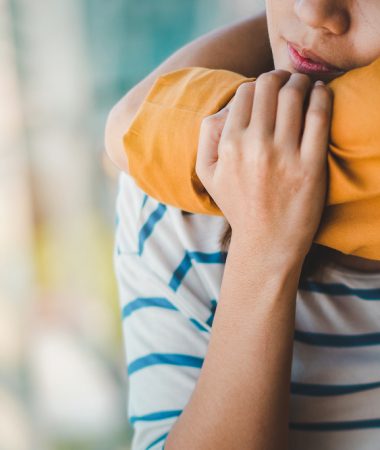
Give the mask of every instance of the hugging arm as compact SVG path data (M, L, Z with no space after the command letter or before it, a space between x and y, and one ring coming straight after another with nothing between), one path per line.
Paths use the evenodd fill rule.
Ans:
M114 258L122 311L128 379L128 417L134 431L131 449L170 450L205 449L282 450L287 448L287 418L289 382L289 357L292 341L296 286L298 269L290 261L277 263L257 249L257 255L252 254L245 242L233 241L224 272L222 291L215 313L210 337L210 317L208 288L194 285L191 273L183 279L179 290L174 289L169 282L185 249L175 232L176 211L170 211L138 189L128 175L122 174L117 206L118 220ZM140 231L153 212L160 212L162 217L140 252ZM160 248L164 245L167 257L163 258ZM219 274L219 264L212 273ZM171 240L164 240L170 234Z
M311 211L305 205L316 198L315 191L310 189L311 179L320 184L321 175L306 178L299 186L299 175L304 173L303 163L310 169L317 167L311 152L317 156L322 168L321 147L306 145L305 161L292 157L298 148L289 147L289 172L281 163L282 149L268 141L265 150L252 137L253 125L261 137L269 119L261 107L274 104L285 74L272 75L261 85L261 104L257 115L264 123L256 120L252 126L239 132L237 142L254 143L253 152L266 152L272 156L258 161L241 148L236 148L235 157L223 159L221 178L210 184L213 192L221 199L234 230L227 258L217 307L208 344L205 323L198 320L197 328L191 326L195 304L200 306L194 315L203 321L202 301L210 297L192 293L198 284L187 278L187 291L177 289L178 267L183 267L183 254L216 255L212 252L189 252L175 233L174 220L181 220L180 210L170 209L152 199L145 200L143 191L136 190L131 177L122 174L126 189L120 192L118 208L120 218L117 235L116 265L123 309L129 380L129 418L135 429L133 448L173 450L198 449L286 450L288 446L289 392L296 294L304 254L310 240L308 228L302 225L311 218ZM235 108L234 118L239 117L238 111L251 115L253 92L250 84L250 96L244 95L246 86L238 91L231 108ZM206 180L207 151L215 152L204 138L208 128L202 128L200 174ZM163 215L145 246L140 245L142 232L153 214ZM296 124L295 129L281 137L288 147L298 129ZM224 195L220 187L228 182L227 171L234 175ZM302 111L303 97L297 100L295 111ZM306 79L298 73L298 84L302 82L306 91ZM325 148L326 142L319 143L312 133L312 140ZM232 123L227 121L225 130L232 130ZM275 184L266 182L273 177L279 182ZM246 117L241 117L241 123L246 124ZM165 259L160 250L165 246ZM254 218L248 211L258 212ZM314 104L314 121L317 108Z
M105 134L105 143L107 152L111 160L123 171L128 171L128 163L123 145L123 137L142 102L158 77L163 74L181 68L195 66L213 69L224 69L236 72L249 77L256 77L261 73L271 70L273 66L272 54L270 48L265 11L252 17L218 29L198 38L177 51L145 78L125 94L122 98L112 109L108 117Z

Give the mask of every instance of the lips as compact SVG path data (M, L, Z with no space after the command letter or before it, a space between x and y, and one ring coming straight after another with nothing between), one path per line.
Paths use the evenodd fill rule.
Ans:
M344 71L338 67L332 65L325 61L321 58L309 50L302 49L296 44L289 42L287 42L288 49L290 58L296 70L303 73L334 73L338 72L342 73Z

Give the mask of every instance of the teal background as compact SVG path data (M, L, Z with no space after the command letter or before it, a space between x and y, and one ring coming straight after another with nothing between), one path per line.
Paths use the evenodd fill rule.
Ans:
M106 116L116 101L174 51L205 32L256 12L262 5L262 1L244 0L0 0L0 272L0 450L124 450L129 448L132 432L127 420L127 383L118 295L112 260L115 207L118 173L105 154L103 139Z

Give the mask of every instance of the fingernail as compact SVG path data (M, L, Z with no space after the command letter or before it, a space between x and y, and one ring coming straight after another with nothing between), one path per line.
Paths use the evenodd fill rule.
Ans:
M322 85L323 86L326 84L321 80L317 80L319 81L316 81L314 85L317 86Z

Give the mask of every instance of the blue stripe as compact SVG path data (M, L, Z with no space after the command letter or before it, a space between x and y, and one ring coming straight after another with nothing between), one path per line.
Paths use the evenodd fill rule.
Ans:
M380 301L380 288L365 289L351 288L345 285L337 283L322 283L308 280L304 280L300 282L298 288L301 290L320 293L336 296L355 296L361 299L365 300L369 300Z
M206 263L210 264L213 263L224 264L226 261L227 254L226 252L222 252L208 253L196 251L192 251L188 253L191 259L197 262L202 263Z
M336 431L349 430L371 428L380 428L380 419L371 419L367 420L348 421L340 422L331 422L303 423L289 422L289 428L294 430L313 431Z
M140 297L130 302L122 308L122 318L124 319L130 315L135 311L141 308L150 307L157 307L174 310L178 310L168 299L160 297Z
M143 209L148 199L148 195L146 194L144 194L143 201L141 206L141 210Z
M211 314L209 318L208 318L206 322L211 328L212 326L216 310L217 305L217 301L214 299L212 299L211 302Z
M160 411L152 413L142 416L131 416L129 420L132 425L136 422L139 421L157 421L165 419L174 417L178 417L181 414L182 410L169 410L167 411Z
M167 439L165 438L169 435L169 431L158 438L151 444L147 447L146 446L146 450L148 450L152 448L161 441ZM163 450L165 449L165 444L164 442Z
M364 384L342 385L331 385L311 384L292 382L291 385L291 393L295 395L316 396L329 396L342 395L354 393L373 389L380 388L380 382L376 382Z
M207 332L210 331L202 325L198 320L191 318L190 319L190 320L199 330Z
M192 260L193 260L199 263L214 264L224 264L226 260L227 254L226 252L222 252L208 253L196 251L185 251L185 254L181 262L177 268L174 272L168 286L174 291L177 290L184 278L192 266Z
M148 219L141 229L139 233L139 238L138 236L139 244L139 248L138 252L141 257L141 253L142 255L144 245L146 241L152 233L155 226L162 218L167 209L166 205L160 203L156 210L151 213Z
M204 360L203 358L189 355L181 354L152 353L143 357L138 358L129 364L127 369L130 376L137 371L149 366L163 364L201 368Z
M294 340L311 345L317 346L338 347L354 347L363 346L380 345L380 333L376 333L352 335L339 335L318 333L306 332L295 330L294 335Z
M192 266L191 260L189 254L186 252L184 257L182 261L175 271L174 272L171 279L169 283L169 287L174 291L176 291L189 270Z

